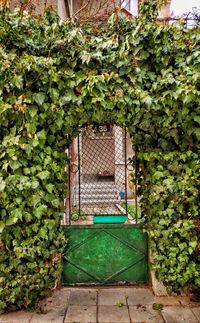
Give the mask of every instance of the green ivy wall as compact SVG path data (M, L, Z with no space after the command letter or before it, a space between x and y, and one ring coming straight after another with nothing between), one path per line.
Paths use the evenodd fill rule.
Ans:
M144 227L148 231L154 258L153 267L159 279L165 283L169 290L180 291L183 287L200 286L200 257L199 253L200 165L199 159L200 139L199 75L200 57L199 43L200 35L198 28L186 30L181 22L176 25L160 25L156 23L156 0L142 6L139 18L130 20L122 15L111 16L107 23L97 26L70 21L60 26L57 16L52 12L46 12L44 19L36 19L26 14L11 13L3 8L0 13L0 153L0 250L0 309L34 307L38 299L46 295L50 289L54 288L62 270L61 259L66 243L60 225L60 221L63 211L63 200L66 194L67 177L65 170L67 159L66 150L72 138L76 136L80 127L88 124L109 122L127 126L138 147L140 166L138 170Z

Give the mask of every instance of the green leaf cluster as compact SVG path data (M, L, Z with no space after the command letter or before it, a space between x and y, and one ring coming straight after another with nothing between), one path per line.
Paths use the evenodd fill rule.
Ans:
M140 159L145 169L146 177L141 176L139 181L143 214L143 219L150 238L150 244L153 254L153 260L152 267L155 271L159 279L165 283L169 291L179 291L187 286L193 287L199 286L200 270L200 257L199 253L200 239L199 212L200 201L199 197L200 187L200 163L199 154L189 150L184 152L159 152L139 153Z

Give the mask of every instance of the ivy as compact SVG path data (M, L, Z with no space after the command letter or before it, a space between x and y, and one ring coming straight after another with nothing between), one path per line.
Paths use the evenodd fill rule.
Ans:
M142 207L144 214L144 219L150 239L150 245L154 255L154 262L152 266L156 272L159 279L165 283L169 291L177 290L186 286L190 281L199 286L200 259L199 256L199 227L197 223L199 220L199 199L200 167L199 154L189 151L180 153L175 152L155 153L140 153L140 159L145 165L147 177L140 177L140 190L142 194Z
M198 28L185 29L181 22L169 25L156 23L156 1L144 3L139 17L131 20L121 14L112 15L107 22L98 26L70 21L59 25L58 16L52 12L46 12L44 17L39 19L34 18L25 13L11 12L4 8L0 13L0 161L0 203L1 207L0 220L0 309L34 307L39 298L45 296L49 289L53 288L61 272L61 259L66 243L60 225L60 220L64 211L63 201L66 195L67 183L65 168L68 158L65 152L71 141L77 134L80 127L94 123L115 123L122 126L126 125L133 140L137 143L140 166L138 172L140 189L142 218L149 237L154 259L153 267L158 277L167 285L169 290L180 291L184 286L200 286L199 225L199 183L200 171L199 160L200 138L199 125L200 121L199 94L200 34Z

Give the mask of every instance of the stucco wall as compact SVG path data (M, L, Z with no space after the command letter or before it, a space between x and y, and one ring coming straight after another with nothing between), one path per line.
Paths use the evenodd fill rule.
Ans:
M171 13L170 7L171 1L172 0L168 1L168 4L162 7L162 8L159 15L160 18L165 18L170 16L170 11Z
M78 15L79 16L89 16L87 15L96 16L100 16L104 13L108 13L114 11L116 7L120 5L120 0L89 0L91 1L85 0L73 0L73 12L75 13L79 11ZM62 19L66 19L67 15L66 10L64 6L64 0L10 0L10 9L19 8L22 6L28 11L35 15L43 15L45 8L51 7L53 9L57 11L59 7L59 13ZM170 0L169 3L163 7L160 13L160 17L168 17L170 14ZM82 10L80 11L80 7ZM141 2L143 1L138 1ZM68 7L67 10L68 12Z
M38 16L39 15L43 15L44 12L46 8L51 8L55 10L57 10L57 0L17 0L11 0L9 4L9 5L12 10L16 8L22 8L22 7L29 12L30 12L34 15Z

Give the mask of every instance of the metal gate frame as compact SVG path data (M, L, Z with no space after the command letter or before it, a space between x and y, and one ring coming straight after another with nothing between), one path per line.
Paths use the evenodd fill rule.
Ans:
M114 285L144 283L148 282L148 242L147 235L143 230L142 226L138 224L137 195L137 174L138 170L137 157L137 148L135 144L135 155L134 159L135 177L135 199L136 211L135 224L104 224L82 225L73 224L69 216L68 225L63 226L63 231L67 239L66 250L63 257L63 285ZM81 187L80 168L80 156L78 156L78 165L72 163L69 167L72 166L75 171L70 174L78 174L79 187ZM127 170L128 166L126 144L125 147L125 156L126 200L126 216L128 215L127 202ZM79 193L79 206L78 210L80 216L81 208L81 197ZM78 149L80 153L80 135L78 141ZM69 175L69 186L73 179ZM69 197L68 202L68 209L71 201ZM125 140L127 134L125 128ZM72 155L75 152L71 151Z

